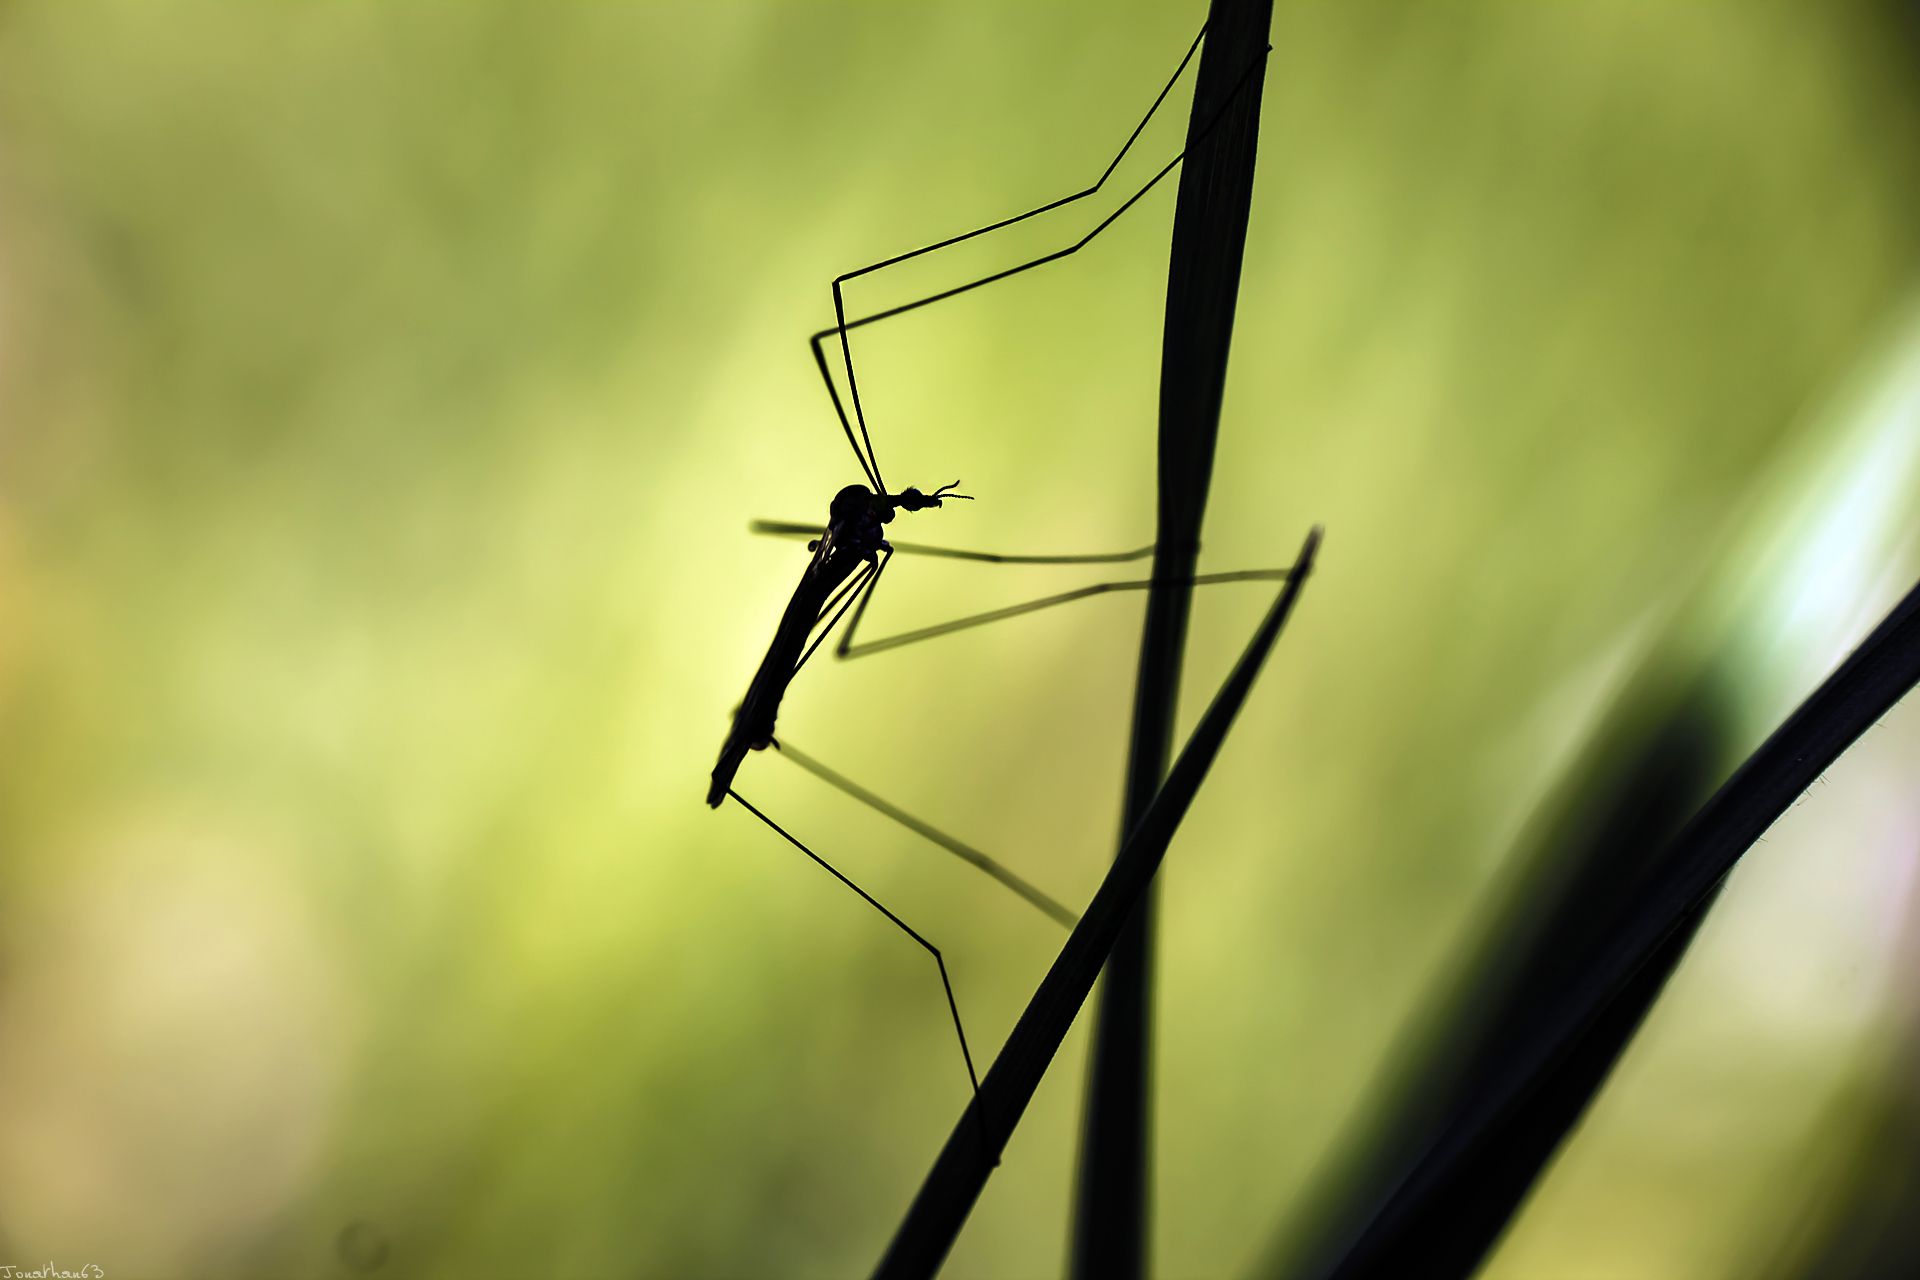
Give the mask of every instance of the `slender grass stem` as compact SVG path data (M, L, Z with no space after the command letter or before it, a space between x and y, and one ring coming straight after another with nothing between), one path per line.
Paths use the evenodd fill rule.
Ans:
M1259 111L1272 0L1212 0L1191 113L1174 219L1162 353L1158 443L1158 535L1139 658L1122 826L1123 840L1137 830L1159 790L1171 755L1178 693L1200 535L1211 474L1252 191ZM1133 1280L1144 1275L1149 1247L1151 997L1155 901L1148 893L1128 922L1108 963L1092 1048L1077 1179L1071 1272L1077 1280Z

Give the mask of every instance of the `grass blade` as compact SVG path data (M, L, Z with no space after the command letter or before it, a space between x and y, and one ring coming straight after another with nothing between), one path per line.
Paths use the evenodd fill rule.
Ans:
M1880 596L1889 566L1908 560L1914 496L1919 493L1920 313L1899 317L1832 389L1756 491L1749 513L1675 613L1633 643L1607 710L1552 788L1512 855L1489 915L1398 1037L1389 1062L1301 1206L1290 1206L1258 1273L1278 1277L1328 1276L1456 1116L1477 1104L1508 1064L1510 1051L1565 1005L1575 979L1593 967L1644 908L1646 891L1678 832L1870 624L1863 602ZM1490 1250L1635 1033L1708 909L1704 902L1635 977L1636 987L1567 1054L1579 1067L1544 1079L1506 1124L1506 1137L1451 1192L1422 1231L1421 1268L1442 1275L1467 1273Z
M875 1276L888 1280L933 1276L941 1264L1124 927L1141 902L1177 828L1198 791L1310 573L1321 537L1317 528L1308 535L1286 585L1188 741L1155 798L1129 836L1102 883L953 1130L876 1269Z
M1252 192L1260 101L1272 0L1212 0L1194 95L1174 217L1162 351L1158 441L1158 521L1153 578L1142 635L1121 830L1133 831L1159 791L1171 755L1177 699L1200 533L1211 475ZM1071 1274L1080 1280L1132 1280L1144 1274L1148 1247L1152 942L1156 911L1149 893L1122 934L1107 967L1093 1039L1077 1178Z
M1592 960L1639 904L1638 892L1658 856L1741 756L1713 679L1655 667L1630 684L1527 838L1523 869L1458 973L1446 977L1401 1038L1392 1084L1377 1092L1336 1166L1312 1188L1310 1211L1295 1215L1294 1237L1280 1242L1265 1273L1288 1277L1328 1275L1391 1191L1440 1136L1446 1123L1480 1096L1512 1044L1565 999L1567 977ZM1426 1239L1422 1266L1440 1275L1470 1272L1495 1239L1591 1095L1638 1028L1638 1015L1611 1018L1591 1029L1578 1055L1592 1078L1561 1077L1535 1095L1496 1159L1478 1168L1444 1218L1446 1230ZM1673 940L1641 974L1641 1010L1651 1003L1685 953L1691 930Z
M1920 681L1920 584L1915 587L1872 633L1695 814L1640 882L1634 909L1603 942L1591 960L1561 975L1562 997L1510 1037L1500 1062L1450 1117L1337 1260L1321 1274L1339 1277L1470 1274L1526 1184L1501 1186L1489 1177L1540 1166L1531 1153L1550 1152L1607 1075L1622 1025L1632 1028L1657 994L1666 964L1695 927L1718 886L1745 852L1843 750ZM1475 1209L1487 1197L1505 1208L1496 1216ZM1558 1117L1561 1127L1542 1126L1545 1114Z

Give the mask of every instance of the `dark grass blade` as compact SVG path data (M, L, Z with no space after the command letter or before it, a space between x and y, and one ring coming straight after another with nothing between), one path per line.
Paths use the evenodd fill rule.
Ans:
M1177 828L1198 791L1308 577L1321 535L1317 528L1306 539L1289 580L1181 752L1163 786L1127 838L1103 882L982 1081L979 1094L960 1117L874 1274L894 1280L932 1276L941 1264L1126 923L1139 906Z
M1297 1237L1283 1242L1269 1273L1285 1276L1326 1274L1372 1216L1385 1193L1437 1138L1448 1118L1469 1104L1507 1053L1507 1045L1562 1000L1567 976L1597 952L1632 909L1653 862L1736 759L1716 681L1695 678L1678 687L1667 672L1650 672L1629 689L1528 840L1523 877L1509 887L1506 905L1481 932L1477 955L1443 979L1401 1044L1399 1077L1366 1102L1364 1132L1342 1144L1340 1164L1315 1179L1311 1209L1290 1224ZM1470 1204L1456 1205L1449 1241L1462 1254L1485 1250L1591 1094L1588 1085L1569 1076L1536 1097L1517 1132L1536 1135L1537 1146L1516 1139L1504 1148L1502 1162L1482 1168ZM1639 1019L1626 1017L1595 1028L1583 1046L1582 1060L1602 1075L1631 1038ZM1686 949L1679 938L1643 976L1649 1003ZM1437 1257L1424 1260L1441 1274L1452 1274Z
M1543 1164L1603 1081L1623 1041L1657 995L1667 970L1738 859L1852 742L1920 681L1920 586L1916 586L1868 638L1723 785L1651 864L1634 890L1632 906L1594 949L1562 958L1554 1002L1534 1006L1532 1022L1509 1028L1500 1055L1492 1060L1416 1159L1380 1191L1374 1212L1329 1265L1313 1267L1307 1274L1349 1277L1470 1276Z
M1157 547L1141 645L1121 830L1134 831L1158 793L1171 754L1176 705L1200 535L1216 443L1254 175L1257 130L1272 0L1211 0L1174 215L1162 352L1159 414ZM1127 924L1109 961L1093 1038L1076 1184L1071 1273L1078 1280L1131 1280L1144 1274L1148 1252L1152 939L1155 927L1154 897L1148 894Z

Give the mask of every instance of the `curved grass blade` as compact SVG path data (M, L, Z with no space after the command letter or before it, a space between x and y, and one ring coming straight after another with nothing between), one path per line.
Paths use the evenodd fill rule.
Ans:
M1682 825L1873 620L1870 602L1890 600L1896 567L1910 562L1914 495L1920 494L1920 305L1914 306L1834 390L1759 489L1744 525L1684 608L1644 647L1639 667L1535 824L1515 862L1519 872L1464 963L1445 979L1398 1045L1396 1068L1363 1108L1360 1123L1272 1246L1259 1274L1290 1277L1330 1276L1453 1119L1478 1103L1521 1044L1564 1005L1572 987L1644 910L1645 894ZM1637 973L1635 989L1588 1029L1561 1069L1537 1082L1497 1143L1490 1143L1401 1245L1423 1275L1470 1275L1497 1240L1634 1035L1711 903L1705 899Z
M1457 1214L1485 1218L1474 1209L1485 1198L1484 1170L1513 1169L1512 1147L1553 1149L1564 1133L1539 1131L1542 1099L1595 1091L1612 1062L1587 1060L1586 1051L1617 1020L1637 1021L1657 989L1661 960L1693 930L1720 883L1743 854L1852 742L1920 682L1920 583L1916 585L1858 649L1794 712L1711 798L1659 857L1635 893L1635 908L1579 971L1565 975L1562 997L1552 1006L1536 1009L1537 1021L1510 1037L1498 1066L1483 1077L1480 1089L1446 1120L1438 1135L1326 1274L1336 1277L1470 1274L1485 1247L1478 1231L1460 1232Z

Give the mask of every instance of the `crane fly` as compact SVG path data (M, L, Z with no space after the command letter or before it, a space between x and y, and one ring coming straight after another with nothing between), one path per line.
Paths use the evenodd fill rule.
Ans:
M865 482L846 485L831 500L825 524L757 520L750 528L760 534L806 538L811 555L723 742L709 781L707 804L717 809L729 798L839 880L934 957L975 1097L980 1087L949 975L939 948L733 788L737 775L749 753L771 747L816 776L982 870L1065 927L1075 924L1076 914L982 852L899 809L774 736L780 705L794 677L845 617L851 615L834 651L840 660L870 654L1109 592L1150 588L1153 579L1102 582L860 644L853 638L894 553L1001 564L1096 564L1138 561L1154 555L1154 545L1126 551L1075 555L1013 555L890 541L884 531L900 512L920 512L972 496L957 492L958 481L926 492L910 487L893 493L882 478L859 391L850 335L856 330L942 302L1076 253L1138 203L1182 161L1183 149L1090 230L1062 248L952 287L850 320L843 300L846 283L1073 204L1101 191L1188 67L1206 35L1203 25L1174 72L1106 169L1092 185L1025 212L837 276L831 284L836 323L809 336L813 359ZM1192 575L1184 580L1194 585L1286 579L1286 568ZM1241 72L1232 92L1189 137L1189 145L1209 132L1264 58L1264 51ZM835 339L848 394L844 402L824 346Z
M878 576L881 554L891 555L893 548L883 536L883 528L899 510L914 511L940 507L945 499L969 499L955 491L958 481L927 494L911 487L896 495L874 492L861 483L845 486L832 500L828 525L820 537L808 543L813 555L780 622L771 645L735 717L711 777L706 803L715 809L721 805L747 752L771 745L778 709L789 684L863 586ZM817 627L820 637L807 644Z

